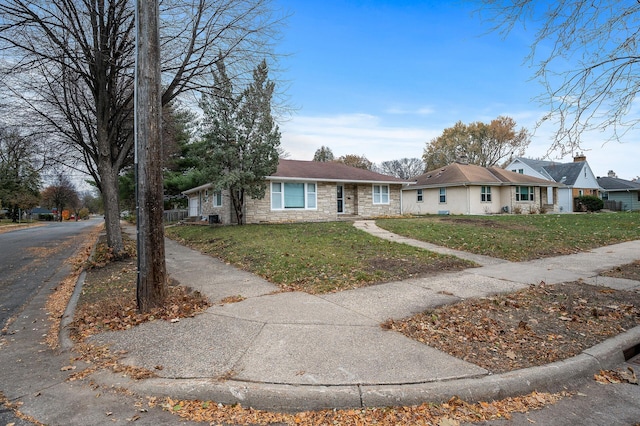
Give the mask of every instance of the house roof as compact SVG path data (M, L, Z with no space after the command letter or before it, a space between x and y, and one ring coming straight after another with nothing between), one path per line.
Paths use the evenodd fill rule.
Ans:
M551 181L506 170L496 167L483 167L475 165L456 162L435 170L426 173L416 178L416 187L450 186L465 185L491 185L495 186L508 185L549 186L558 186L558 183Z
M312 181L349 182L353 183L410 184L413 182L355 167L336 162L328 162L306 161L280 159L276 172L272 175L265 178L269 180ZM212 184L209 183L184 191L181 193L186 195L213 188Z
M613 177L600 177L596 179L601 187L607 191L611 192L622 191L640 191L640 183L636 182Z
M560 163L551 161L535 160L522 157L518 157L515 159L525 164L526 164L542 175L557 182L569 186L573 186L587 163L586 161L581 161L566 163Z
M350 166L337 162L304 161L280 159L276 173L266 178L272 180L313 180L343 182L376 183L389 183L401 184L410 182L402 179Z
M53 212L49 209L40 207L36 207L31 209L31 213L34 214L50 214Z

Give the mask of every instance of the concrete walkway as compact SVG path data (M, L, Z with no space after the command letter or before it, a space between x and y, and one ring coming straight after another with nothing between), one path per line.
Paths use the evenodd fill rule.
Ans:
M230 296L242 296L246 300L231 304L216 304L202 314L178 322L154 321L126 331L104 333L90 339L93 343L110 345L113 351L127 351L123 362L155 371L158 378L136 381L106 372L95 373L95 379L104 384L124 387L140 394L215 401L271 410L296 410L418 404L425 401L441 401L457 395L468 400L494 399L536 390L554 389L570 381L624 361L622 351L640 342L640 326L568 360L544 366L497 375L392 331L382 329L379 324L389 318L403 318L436 306L469 298L514 291L544 280L548 284L582 279L586 282L621 289L640 289L640 281L598 278L599 271L636 260L640 251L640 241L617 244L578 254L528 262L513 263L438 247L395 235L376 227L373 221L357 221L354 226L383 238L469 259L484 266L463 271L382 284L332 294L314 295L298 292L280 292L278 287L256 276L168 240L166 244L167 267L173 278L204 293L214 302Z

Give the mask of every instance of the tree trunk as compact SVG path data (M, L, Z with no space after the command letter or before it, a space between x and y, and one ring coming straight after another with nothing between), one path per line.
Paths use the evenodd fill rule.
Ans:
M161 125L162 114L160 81L159 10L157 0L137 1L138 12L137 33L138 52L137 57L136 117L137 153L137 168L138 268L137 299L139 312L146 312L152 308L162 305L166 296L167 278L166 273L163 218L163 205Z
M124 246L120 222L118 187L118 175L109 158L104 158L98 166L101 179L101 193L103 200L103 204L105 211L105 225L108 247L110 247L115 258L122 258L124 254Z

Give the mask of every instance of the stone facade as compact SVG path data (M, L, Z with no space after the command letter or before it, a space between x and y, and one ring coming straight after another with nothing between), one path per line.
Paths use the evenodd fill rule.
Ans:
M389 185L389 204L373 204L373 184L354 184L331 182L315 182L317 194L317 209L299 209L271 210L271 192L269 187L265 196L262 200L252 199L247 200L245 212L246 223L275 223L333 221L338 220L342 216L355 216L365 218L381 216L401 215L401 185ZM343 185L343 213L339 214L337 210L337 185Z

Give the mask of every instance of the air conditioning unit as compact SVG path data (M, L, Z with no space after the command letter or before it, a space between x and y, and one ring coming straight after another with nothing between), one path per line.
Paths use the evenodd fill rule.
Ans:
M505 206L503 206L502 209L503 212L508 213L509 211L509 206L507 205Z

